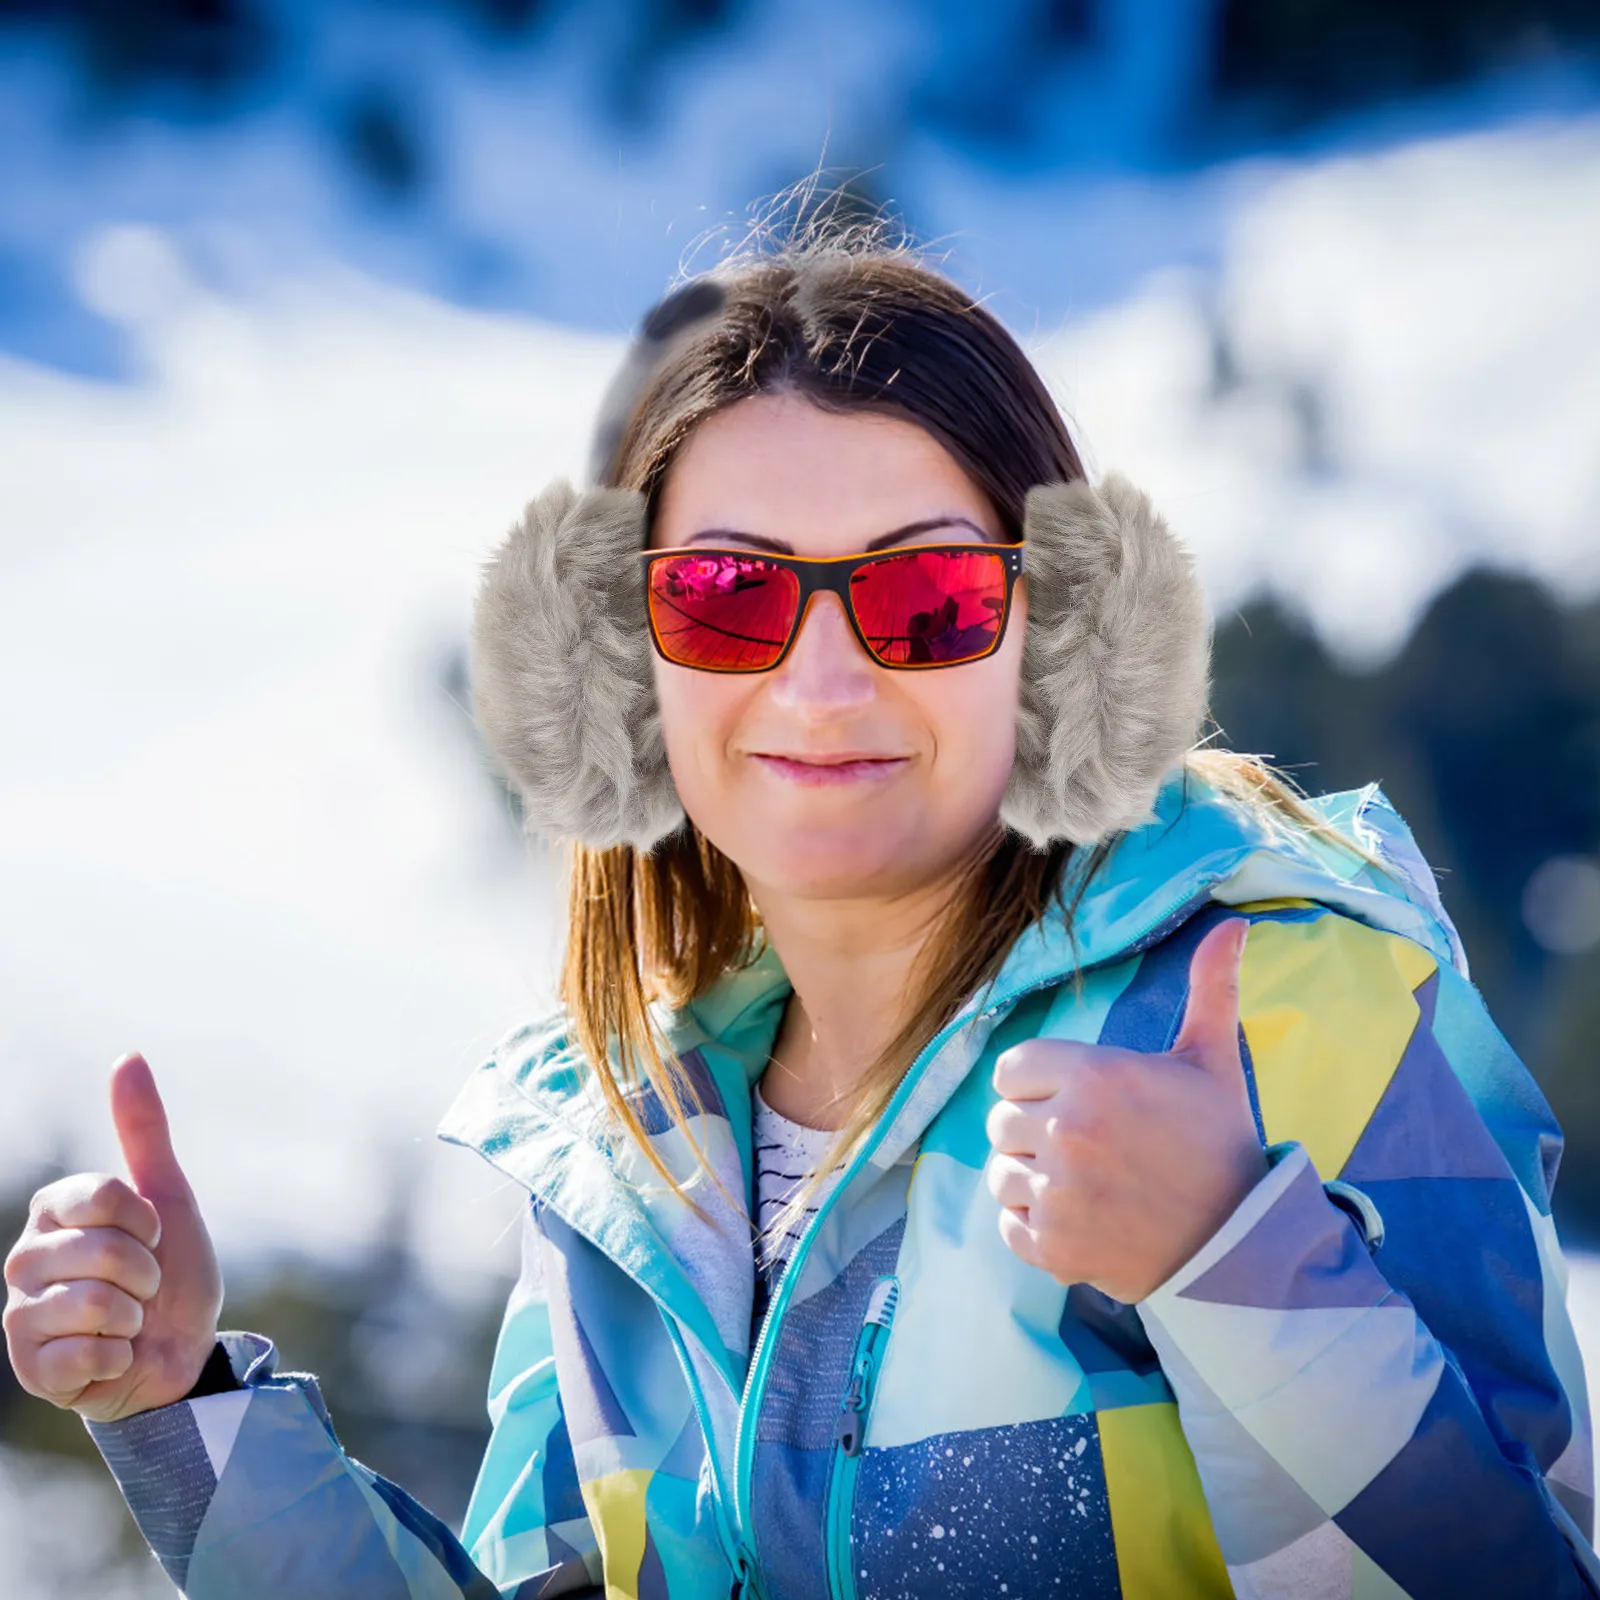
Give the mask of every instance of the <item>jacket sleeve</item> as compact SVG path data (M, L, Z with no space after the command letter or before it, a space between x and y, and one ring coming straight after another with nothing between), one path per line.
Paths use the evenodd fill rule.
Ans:
M555 1383L546 1312L524 1272L509 1301L491 1376L490 1411L494 1427L461 1538L403 1491L342 1451L315 1378L278 1371L273 1345L254 1333L226 1333L220 1336L241 1386L237 1391L199 1397L112 1423L87 1423L145 1538L180 1591L194 1600L323 1600L532 1600L536 1597L598 1594L598 1557L582 1511Z
M1544 1101L1467 978L1412 941L1328 911L1299 919L1253 921L1241 972L1242 1051L1272 1162L1268 1173L1203 1249L1137 1308L1174 1391L1235 1591L1242 1596L1559 1597L1600 1595L1600 1569L1592 1550L1593 1483L1590 1426L1582 1367L1565 1302L1566 1275L1549 1209L1561 1138Z

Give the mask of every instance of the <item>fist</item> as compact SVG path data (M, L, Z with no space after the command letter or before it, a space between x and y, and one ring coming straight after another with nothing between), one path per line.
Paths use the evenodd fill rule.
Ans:
M1012 1047L999 1056L993 1080L1001 1098L992 1109L986 1126L992 1150L985 1177L1000 1206L1000 1233L1013 1253L1065 1283L1087 1283L1119 1301L1141 1301L1199 1251L1269 1168L1253 1116L1239 1049L1239 971L1249 922L1234 918L1209 931L1193 953L1188 1001L1180 1031L1169 1052L1147 1053L1064 1040L1033 1039Z
M172 1150L166 1116L149 1067L139 1055L129 1055L112 1067L111 1110L129 1180L98 1174L79 1174L50 1184L33 1197L27 1226L4 1264L7 1292L4 1326L10 1360L22 1388L94 1421L112 1421L178 1401L192 1388L215 1343L223 1289L217 1261L195 1199Z

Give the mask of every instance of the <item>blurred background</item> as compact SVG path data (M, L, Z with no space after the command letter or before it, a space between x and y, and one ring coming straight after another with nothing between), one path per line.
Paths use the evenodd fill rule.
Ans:
M9 1247L37 1185L79 1167L114 1169L105 1069L127 1047L147 1052L225 1262L228 1324L270 1332L289 1366L319 1372L349 1449L458 1520L483 1445L487 1360L514 1262L519 1194L430 1130L493 1041L551 997L561 941L552 862L522 842L467 716L464 637L480 562L547 478L584 470L589 423L631 327L674 278L739 243L768 199L819 170L841 213L886 206L1022 338L1072 422L1093 469L1135 475L1194 550L1218 620L1215 713L1228 745L1268 753L1312 793L1381 781L1435 866L1489 1009L1555 1104L1569 1139L1556 1200L1583 1341L1600 1357L1600 759L1600 11L1588 0L368 0L0 0L0 1074L0 1231ZM77 1421L21 1394L0 1370L0 1593L137 1597L167 1593Z

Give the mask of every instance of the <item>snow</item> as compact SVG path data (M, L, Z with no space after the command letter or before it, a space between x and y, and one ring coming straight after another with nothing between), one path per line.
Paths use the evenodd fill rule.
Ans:
M364 1237L384 1205L386 1165L427 1137L456 1087L495 1037L551 994L556 953L549 873L516 839L471 741L466 713L437 682L449 652L459 650L480 561L547 477L575 473L614 346L560 330L476 317L363 282L332 280L245 307L194 294L140 325L150 376L139 388L108 389L14 364L1 368L0 669L13 689L0 714L0 969L8 974L0 1040L17 1111L0 1132L5 1157L21 1165L63 1131L75 1161L114 1162L104 1105L103 1070L124 1047L145 1049L169 1097L177 1138L224 1247L244 1250L273 1238L336 1249ZM420 1207L438 1261L476 1261L504 1230L458 1210L472 1158L442 1150L421 1163L458 1202Z
M1157 275L1124 304L1055 332L1037 354L1099 466L1134 470L1200 557L1214 605L1223 613L1256 587L1269 588L1305 610L1327 643L1348 663L1375 666L1400 646L1428 598L1476 560L1527 571L1574 600L1600 591L1600 274L1600 117L1546 120L1266 169L1252 187L1241 173L1216 280L1188 270ZM1217 392L1215 348L1222 343L1233 378Z

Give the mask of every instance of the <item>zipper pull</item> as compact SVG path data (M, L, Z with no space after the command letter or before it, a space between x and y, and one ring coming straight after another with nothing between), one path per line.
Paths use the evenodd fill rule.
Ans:
M874 1352L893 1319L899 1296L899 1281L894 1276L884 1276L874 1283L858 1338L851 1384L843 1400L836 1428L836 1439L839 1447L847 1457L859 1455L863 1441L863 1412L874 1367Z
M865 1383L865 1361L858 1364L849 1389L844 1399L836 1431L838 1444L846 1456L856 1457L861 1448L861 1414Z

